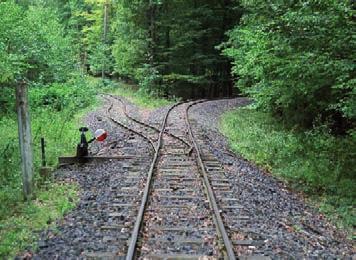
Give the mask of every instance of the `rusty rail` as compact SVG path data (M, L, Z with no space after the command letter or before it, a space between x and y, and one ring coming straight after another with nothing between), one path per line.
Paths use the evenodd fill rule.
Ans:
M156 152L156 148L154 143L150 138L146 136L142 133L122 123L111 116L107 117L114 123L127 130L135 134L140 136L149 142L155 152ZM113 103L111 103L111 104L107 110L107 112L110 116L113 106Z
M218 233L218 235L222 240L226 253L228 259L236 259L233 249L233 246L230 240L222 220L217 204L216 199L210 184L208 177L201 155L199 148L195 140L190 123L188 115L190 108L195 105L206 101L208 100L198 100L200 101L193 102L188 105L185 112L185 118L188 129L188 133L191 140L193 144L193 147L197 154L196 159L201 172L209 203L213 213L213 217L215 222ZM183 102L174 105L170 107L165 116L161 126L156 152L149 171L147 180L141 204L132 235L129 245L128 251L126 256L126 260L134 259L136 253L138 237L143 223L143 219L149 196L154 173L154 170L160 153L160 149L162 145L162 136L166 133L165 130L167 119L170 113L174 108L183 103Z
M181 102L175 104L170 107L166 114L162 123L158 140L157 148L152 162L149 170L146 184L143 196L140 207L134 227L129 245L128 251L126 256L126 260L131 260L134 258L136 251L136 246L139 234L143 221L144 213L147 203L150 191L153 178L153 174L154 170L159 154L160 148L162 144L162 138L166 124L169 113L177 106L181 104Z
M126 117L138 124L142 125L155 131L158 133L160 132L160 129L156 128L158 127L153 126L135 118L128 113L127 110L126 105L122 99L116 96L110 95L109 93L108 97L109 96L114 99L115 99L121 103L123 108L123 111ZM188 154L192 151L193 147L193 146L186 141L180 137L171 133L167 132L164 132L164 134L166 134L178 140L183 143L189 148L187 154Z
M206 99L201 101L193 102L187 107L186 112L186 122L189 132L190 137L197 155L197 161L202 173L205 186L206 187L209 201L209 203L214 213L214 217L220 234L223 240L227 255L229 259L236 259L233 249L233 246L230 240L226 230L218 208L215 196L210 184L206 170L202 159L200 150L195 140L194 135L192 131L191 125L189 121L189 117L188 113L190 108L195 105L207 101Z

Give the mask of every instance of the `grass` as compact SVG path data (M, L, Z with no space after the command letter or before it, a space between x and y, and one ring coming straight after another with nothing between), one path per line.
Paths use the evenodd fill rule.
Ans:
M53 183L48 183L36 192L36 199L29 202L23 202L19 197L15 207L10 210L11 217L7 217L0 220L0 258L12 258L19 252L30 245L35 246L35 242L38 236L36 232L52 225L53 221L62 216L75 206L78 197L77 194L78 188L75 184Z
M38 175L40 165L40 138L44 137L46 141L46 155L48 165L54 167L57 163L58 156L66 154L74 154L76 145L79 139L79 127L82 123L82 117L84 113L98 104L95 97L101 88L97 80L86 78L78 78L63 84L53 84L49 86L31 86L29 92L29 98L31 106L31 117L34 157L35 174L34 179L34 200L27 202L23 202L22 190L16 116L14 112L10 110L0 114L0 131L2 135L0 142L0 258L10 258L27 246L35 246L36 236L36 231L46 228L50 222L61 216L75 205L78 187L74 184L55 183L51 182L47 183ZM14 101L10 95L7 101L12 105Z
M225 113L220 124L221 130L228 139L232 150L242 155L247 159L254 162L263 167L275 175L289 182L291 186L308 194L311 199L338 227L346 229L351 236L356 223L355 199L356 195L355 168L355 133L351 133L348 137L336 137L329 134L324 127L306 132L295 129L288 129L279 122L273 119L269 114L257 111L252 108L242 108Z
M122 83L118 83L110 82L107 91L113 94L127 98L129 100L133 103L140 107L149 109L153 109L172 104L176 101L170 100L153 95L151 95L146 92L142 90L138 90L137 87L130 85Z

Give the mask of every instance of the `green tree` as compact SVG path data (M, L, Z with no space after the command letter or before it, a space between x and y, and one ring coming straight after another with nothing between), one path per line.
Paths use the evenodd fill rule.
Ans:
M80 45L82 49L82 57L84 57L83 62L89 67L91 74L97 75L100 73L108 74L112 73L112 46L111 24L111 14L113 12L114 5L109 0L85 0L80 9L75 12L76 20L80 16L85 20L80 29L81 33L79 34L80 38ZM106 12L107 19L105 19L105 14ZM105 20L107 24L104 24Z
M230 39L224 51L226 55L234 60L233 74L237 77L237 85L240 90L254 98L258 107L271 112L294 124L310 127L317 123L326 123L337 132L341 133L352 127L352 122L356 117L355 52L356 48L354 12L351 1L279 1L272 3L254 0L250 1L241 1L248 14L243 17L242 24L237 26L229 34Z
M12 84L19 77L38 82L65 81L67 76L73 67L73 59L71 53L71 48L70 39L64 36L64 32L63 27L55 13L49 9L38 6L30 6L27 10L11 1L0 3L0 17L2 22L0 26L0 84Z
M132 77L139 81L140 85L150 91L159 92L168 94L189 95L195 96L199 94L215 95L219 92L227 92L230 80L230 63L226 57L222 57L215 47L225 40L225 30L230 29L233 24L238 21L241 14L240 10L235 2L226 0L195 1L170 1L166 0L154 1L129 1L122 0L117 2L117 13L114 25L114 34L115 40L113 48L113 55L115 59L115 71L124 77Z

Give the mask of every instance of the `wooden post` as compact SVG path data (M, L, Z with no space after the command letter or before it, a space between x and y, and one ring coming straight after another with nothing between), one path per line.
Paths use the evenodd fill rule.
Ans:
M32 190L33 168L33 155L32 151L31 138L31 129L28 100L27 87L26 83L24 81L20 81L16 87L16 100L18 119L18 124L19 142L21 154L21 162L23 185L23 190L24 196L26 200L31 200Z

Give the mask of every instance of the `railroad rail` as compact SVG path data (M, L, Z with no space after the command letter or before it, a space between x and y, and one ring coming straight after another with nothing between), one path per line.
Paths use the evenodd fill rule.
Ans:
M162 123L156 150L148 175L140 207L130 241L126 257L127 260L137 257L153 257L164 258L168 255L180 257L184 257L177 248L181 247L191 255L198 257L206 255L221 258L235 259L235 253L219 211L214 193L209 181L200 150L194 139L188 116L189 107L205 101L197 101L188 103L179 103L172 106L167 112ZM167 121L173 110L185 105L185 111L178 119L185 118L184 122L188 130L189 136L193 144L194 150L193 154L185 154L181 146L170 135L164 139L164 133L167 133ZM157 249L155 248L160 243L174 245L169 253L166 249L169 245ZM166 231L179 233L172 237L162 235ZM191 232L195 233L196 239L189 239ZM196 227L192 229L190 221L195 221ZM164 220L156 222L157 218ZM178 118L174 118L175 124ZM156 229L160 232L151 231ZM179 222L172 225L174 221ZM200 223L196 223L197 218ZM166 225L171 222L171 226ZM185 128L182 132L186 133ZM208 205L205 203L207 198ZM197 216L192 217L195 213ZM184 233L189 235L182 235Z
M151 138L139 131L123 123L116 119L115 118L111 113L113 107L113 103L110 103L110 105L107 109L108 118L114 123L127 130L139 136L140 136L148 142L151 146L154 151L156 151L156 147L154 143Z
M110 211L109 216L111 224L107 227L113 230L123 227L116 240L110 236L110 241L120 248L115 255L125 259L148 258L160 259L176 257L181 258L202 257L235 259L235 255L248 255L248 246L254 246L255 241L251 240L234 225L238 222L248 221L247 217L243 215L244 211L234 196L223 167L211 152L202 145L203 138L198 132L194 134L192 127L193 121L189 119L189 112L192 107L208 100L202 100L191 102L181 102L171 106L165 114L159 130L153 130L156 136L152 136L152 131L155 127L136 119L128 113L125 103L121 100L121 109L127 119L126 124L113 113L118 104L113 102L114 99L120 102L119 98L109 97L104 97L109 103L107 110L107 118L114 123L149 142L154 152L149 158L140 160L148 163L145 171L139 164L128 169L128 175L118 190L120 199L120 204L114 203L110 208L117 208L117 213ZM99 257L108 255L89 254L88 256ZM190 147L189 154L185 151ZM140 141L134 137L136 143ZM133 188L135 192L129 192Z
M122 99L122 98L109 94L108 95L109 97L119 102L120 102L121 105L123 110L124 115L130 120L142 126L150 129L154 131L158 134L160 133L160 129L150 124L144 122L134 117L128 113L126 104ZM187 141L180 137L172 133L168 132L164 132L164 134L169 135L174 138L178 140L187 146L188 150L187 151L188 154L192 151L193 147ZM106 96L103 96L104 98L108 100Z
M209 178L204 165L201 154L200 149L195 139L189 119L189 110L192 106L202 102L194 102L189 105L186 110L186 125L188 126L189 134L191 140L194 146L195 152L196 150L197 161L199 165L201 172L203 176L204 183L207 190L207 194L209 198L210 205L213 210L216 223L217 227L222 238L224 242L225 248L229 259L235 259L235 255L233 250L233 246L230 240L219 211L214 192L210 184Z

